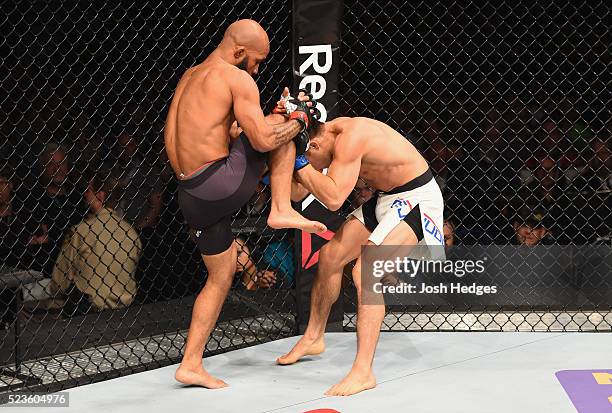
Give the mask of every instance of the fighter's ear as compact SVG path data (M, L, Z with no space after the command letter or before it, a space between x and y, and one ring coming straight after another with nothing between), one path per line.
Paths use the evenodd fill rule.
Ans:
M234 57L237 59L241 59L245 56L246 52L246 50L244 46L235 46L234 49Z

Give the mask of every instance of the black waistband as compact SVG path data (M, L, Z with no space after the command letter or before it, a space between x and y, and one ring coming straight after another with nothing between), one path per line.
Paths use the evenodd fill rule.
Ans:
M425 185L434 179L432 171L428 168L423 174L413 179L407 183L398 187L394 188L391 190L386 192L380 191L380 193L384 195L391 194L396 194L413 190Z
M219 169L223 164L227 158L222 158L207 164L207 165L188 177L187 179L178 179L178 185L183 187L190 188L196 187L203 183Z

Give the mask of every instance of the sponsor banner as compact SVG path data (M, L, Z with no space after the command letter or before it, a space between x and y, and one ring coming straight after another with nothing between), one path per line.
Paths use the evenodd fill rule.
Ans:
M338 88L340 60L341 25L340 21L343 9L343 2L339 0L293 0L294 38L293 52L294 86L298 89L303 88L309 90L318 102L317 108L321 111L323 121L334 118L338 116Z
M579 246L485 246L456 246L444 252L444 247L435 245L399 246L363 246L361 267L362 295L364 304L408 305L468 307L480 306L581 307L608 307L612 301L612 248L608 246L593 245Z
M330 120L338 116L338 79L340 63L339 51L341 26L340 22L344 2L336 0L293 0L293 57L294 89L308 89L318 102L317 107L322 115L321 121ZM313 279L316 274L320 248L331 239L344 220L339 214L329 211L312 195L301 202L294 205L306 218L322 222L328 227L328 231L322 234L311 234L299 232L296 243L297 271L296 283L298 312L300 331L304 329L309 317L310 295ZM332 308L329 320L330 330L341 331L343 318L342 300L338 300Z

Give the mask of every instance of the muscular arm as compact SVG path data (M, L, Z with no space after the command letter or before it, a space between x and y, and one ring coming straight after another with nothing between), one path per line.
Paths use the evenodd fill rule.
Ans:
M265 119L267 123L273 126L287 122L288 120L286 117L280 114L276 114L272 113L265 116ZM230 138L235 139L239 137L243 130L239 125L237 121L234 121L230 127Z
M361 166L361 160L363 153L363 145L361 137L356 135L352 136L350 140L345 136L340 135L337 139L334 150L334 157L326 176L315 169L310 164L296 172L299 183L301 184L324 204L328 208L333 211L338 210L354 188L358 179Z
M301 131L302 126L296 119L276 125L272 125L267 122L261 109L259 93L256 85L253 79L246 73L240 72L232 81L231 88L233 99L233 106L234 114L238 123L245 133L254 149L261 152L268 152L290 141Z
M301 201L308 196L309 192L303 185L298 182L294 180L292 180L291 187L291 201L293 202L297 202Z

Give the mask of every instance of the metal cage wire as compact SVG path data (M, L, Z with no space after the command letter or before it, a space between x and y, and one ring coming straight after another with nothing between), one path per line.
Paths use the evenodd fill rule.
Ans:
M0 335L0 393L20 389L60 389L174 363L180 359L194 296L205 282L205 271L176 204L175 186L164 155L162 134L165 111L182 71L203 59L217 44L227 24L243 16L263 22L271 40L271 52L257 79L264 108L271 108L281 88L291 82L291 7L286 1L246 2L184 2L100 5L89 3L2 2L2 13L1 126L3 139L0 145L0 206L8 206L1 220L2 283L0 287L0 311L4 328ZM601 0L562 4L535 2L365 2L360 0L345 3L342 30L339 106L342 116L373 116L402 132L426 156L444 191L448 215L458 242L508 244L517 241L511 219L541 214L550 223L545 242L565 244L610 244L610 132L609 24L610 5ZM261 187L248 205L233 218L244 260L205 354L213 354L296 334L296 305L292 279L279 263L292 261L293 232L274 232L265 226L270 190ZM29 301L17 292L25 281L24 296L41 294L32 274L51 277L64 244L87 245L87 234L71 229L83 222L92 232L85 195L89 186L117 195L117 208L133 231L114 227L117 233L132 234L126 243L109 236L102 250L124 255L139 250L132 275L137 287L128 306L97 308L73 288L66 291L64 303ZM382 327L388 330L611 330L612 318L609 309L441 308L414 307L391 308ZM262 271L274 268L277 280L272 288L259 284L247 289L249 267ZM354 289L344 288L345 329L355 328ZM98 281L96 288L117 299L117 276ZM358 188L343 209L346 213L367 194L367 188Z

